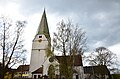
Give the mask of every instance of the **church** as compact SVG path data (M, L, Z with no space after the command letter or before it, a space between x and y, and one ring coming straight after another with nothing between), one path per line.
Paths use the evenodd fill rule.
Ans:
M14 79L20 79L18 78L27 79L70 79L65 77L64 73L65 74L67 73L68 78L70 76L71 79L94 79L92 78L99 79L111 79L110 77L110 73L106 66L87 66L83 67L82 58L80 54L74 55L74 59L72 59L72 55L63 56L55 56L57 55L47 56L48 52L47 49L51 49L51 39L49 31L49 27L48 26L46 14L45 10L44 9L40 23L38 27L38 29L34 38L32 42L31 56L30 65L21 65L15 70ZM68 72L65 72L64 70L67 70L64 68L65 69L61 68L66 66L69 70L68 71ZM69 76L68 75L68 74L69 71L70 73ZM65 63L67 63L67 66L66 65ZM66 62L65 60L66 58ZM74 64L73 62L74 60ZM70 72L72 71L72 73ZM70 64L71 63L73 64Z
M56 75L59 79L60 74L59 69L59 64L63 61L59 61L65 56L55 56L54 61L50 62L50 58L52 57L47 57L46 55L47 51L46 51L48 47L51 47L51 39L49 31L49 27L48 26L46 14L45 10L44 10L40 23L38 27L37 33L36 34L32 42L31 58L30 62L29 71L30 75L29 73L29 78L32 78L37 79L43 77L48 76L48 72L51 65L51 64L56 65L57 65L56 69L55 70L55 77ZM73 74L73 79L83 79L84 75L83 77L84 72L83 69L82 59L81 55L76 55L75 58L74 68L75 72ZM63 78L61 79L64 79L64 76L62 76ZM66 57L69 58L69 56Z

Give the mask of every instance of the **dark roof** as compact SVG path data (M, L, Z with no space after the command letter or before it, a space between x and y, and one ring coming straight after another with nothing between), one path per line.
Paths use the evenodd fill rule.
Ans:
M0 61L0 71L2 68L2 63Z
M82 62L82 58L81 55L75 55L74 58L74 66L83 66ZM66 57L68 63L73 61L73 56L57 56L55 57L57 58L59 63L63 63L65 57Z
M84 73L87 74L94 74L92 73L97 74L110 74L109 70L108 69L105 65L101 65L99 66L87 66L83 67L84 69Z
M29 65L20 65L17 69L17 71L29 71Z
M33 72L31 73L33 74L37 73L41 73L41 75L43 71L43 67L41 67L39 68Z
M113 79L120 79L120 74L112 74L111 77L112 75Z
M17 69L13 69L13 68L5 68L5 70L7 70L7 72L13 73L16 72ZM2 71L3 67L2 67L2 63L0 62L0 71ZM0 73L1 73L1 72Z

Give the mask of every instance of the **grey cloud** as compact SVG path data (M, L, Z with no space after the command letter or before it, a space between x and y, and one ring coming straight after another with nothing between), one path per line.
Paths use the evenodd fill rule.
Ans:
M43 11L43 8L46 7L49 12L50 10L53 14L57 12L60 15L67 15L71 13L73 13L75 17L71 18L72 19L74 19L75 23L78 23L82 25L81 27L85 30L88 37L88 45L91 46L96 44L98 40L99 41L102 41L106 47L110 46L120 42L120 13L120 0L28 0L21 0L21 11L26 14L33 14L37 12ZM105 18L98 19L101 17L99 15L98 18L93 17L95 16L99 13L103 13Z

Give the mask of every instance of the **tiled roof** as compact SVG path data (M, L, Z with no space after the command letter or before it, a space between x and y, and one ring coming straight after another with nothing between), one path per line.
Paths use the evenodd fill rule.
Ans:
M20 65L17 69L17 71L29 71L29 65Z
M17 69L7 68L6 69L8 72L13 73L13 72L16 72ZM2 67L2 63L0 62L0 71L2 71L3 67ZM2 73L0 72L0 73Z
M65 57L66 57L68 63L71 62L73 62L73 56L57 56L55 57L57 58L59 63L63 63ZM74 66L83 66L82 62L82 58L81 55L75 55L74 58Z
M41 67L39 68L33 72L31 73L33 74L37 73L41 73L41 75L43 71L43 67Z
M84 69L84 73L87 74L94 74L92 73L97 74L109 74L110 73L108 69L105 65L100 65L102 66L87 66L83 67Z

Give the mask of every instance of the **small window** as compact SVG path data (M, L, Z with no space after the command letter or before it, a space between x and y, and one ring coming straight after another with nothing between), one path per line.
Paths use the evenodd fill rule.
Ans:
M38 75L38 78L40 78L40 75Z
M76 75L76 79L79 79L78 75Z
M34 75L34 79L36 79L36 77L38 76Z
M39 38L42 38L42 36L39 36Z

